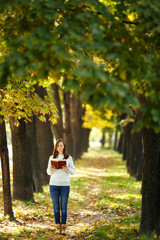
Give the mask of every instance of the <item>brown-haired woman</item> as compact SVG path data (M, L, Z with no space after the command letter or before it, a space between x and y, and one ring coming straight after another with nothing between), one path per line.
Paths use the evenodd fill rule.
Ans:
M66 229L67 215L67 208L68 200L70 189L70 183L69 174L73 175L74 173L75 175L75 169L72 157L66 153L66 145L63 139L59 139L56 143L53 151L53 155L50 156L49 159L47 170L47 174L50 175L50 183L49 181L50 192L52 200L54 211L54 215L55 219L56 227L59 232L64 234ZM60 169L57 169L53 166L51 165L51 161L61 161L65 159L67 164ZM60 215L60 209L61 211L61 218Z

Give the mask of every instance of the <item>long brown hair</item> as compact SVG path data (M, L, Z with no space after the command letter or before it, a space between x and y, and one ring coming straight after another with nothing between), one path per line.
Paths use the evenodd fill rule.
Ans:
M60 142L62 142L64 146L63 152L64 158L65 159L66 159L70 156L66 153L66 145L63 139L58 139L56 142L53 152L53 157L56 158L58 156L59 152L57 151L57 147Z

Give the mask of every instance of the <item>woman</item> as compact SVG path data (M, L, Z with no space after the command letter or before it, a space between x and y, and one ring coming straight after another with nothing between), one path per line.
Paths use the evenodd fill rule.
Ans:
M50 180L49 184L50 188L50 192L52 200L54 210L54 214L57 231L64 234L66 229L67 215L67 208L68 200L70 189L70 183L69 174L73 175L74 173L75 175L75 169L72 157L66 154L66 145L63 139L59 139L56 143L53 151L53 155L50 156L47 169L47 174L50 175ZM55 160L64 161L65 158L67 164L60 169L57 169L53 166L51 165L51 161ZM61 210L61 218L60 215L60 208Z

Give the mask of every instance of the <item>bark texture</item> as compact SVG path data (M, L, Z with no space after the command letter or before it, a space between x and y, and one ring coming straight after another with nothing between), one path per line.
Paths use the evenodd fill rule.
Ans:
M115 131L114 144L113 150L114 149L116 151L117 151L117 147L118 135L118 131L116 129Z
M89 138L91 130L92 129L87 128L83 128L82 131L82 152L87 152L89 147Z
M13 159L13 199L15 200L30 201L34 201L33 194L33 184L32 171L32 167L30 159L28 155L27 148L27 139L26 128L26 124L23 119L19 120L20 125L18 127L14 125L14 119L10 117L10 122L12 139Z
M52 134L50 122L43 122L38 119L36 121L37 143L39 156L39 157L41 173L41 177L42 185L47 185L49 182L49 177L46 172L47 167L48 163L49 156L52 155L54 145L53 144L53 136Z
M64 139L66 143L67 149L68 154L72 156L73 156L74 151L73 147L74 147L72 134L71 121L70 103L71 102L70 93L70 91L66 91L68 92L64 92L63 95L64 111L65 120L64 129Z
M142 180L142 206L141 219L140 232L147 233L154 231L158 234L160 234L160 133L156 133L151 129L146 129L146 128L142 130L143 146L144 151L143 158L143 168L142 173L143 171Z
M53 125L52 123L52 127L53 129L54 135L56 139L57 140L61 138L63 138L63 125L62 114L61 103L59 93L59 89L60 89L58 85L55 83L53 84L52 85L53 95L54 103L57 109L59 117L58 116L57 123Z
M132 127L132 123L128 123L125 127L124 131L125 139L126 153L126 157L123 159L127 160L127 169L129 173L129 169L131 160L130 156L131 144L131 135Z
M129 172L131 176L136 177L136 178L138 181L142 180L142 158L143 154L142 137L142 131L138 132L133 131L131 135L130 146L130 157L129 155L130 163L128 169ZM133 125L133 129L137 123L140 119L141 118L141 114L140 110L138 110Z
M36 122L36 128L37 138L37 142L39 157L41 173L41 177L42 185L44 185L48 184L49 180L49 177L46 172L49 156L52 154L54 145L53 142L53 136L50 122L48 121L48 117L46 114L46 122L44 122L40 121L37 117ZM46 89L42 87L36 85L35 87L36 91L41 98L44 99L44 96L47 95Z
M36 120L34 115L32 118L32 122L28 123L27 122L26 128L27 136L27 140L28 152L29 156L32 166L33 178L33 182L34 192L41 192L43 191L42 187L41 178L41 172L39 158L39 154L38 149L37 142L36 125L35 127Z
M71 95L71 103L70 107L71 111L71 124L73 140L73 156L75 160L81 157L82 153L82 123L83 125L82 117L84 114L84 110L80 101L73 92Z
M120 136L118 144L117 150L119 153L123 153L124 145L124 140L123 133L121 133Z
M142 133L140 132L134 132L131 137L130 155L130 164L128 168L128 170L131 176L136 177L137 180L142 180L142 167L141 169L142 161L143 152L142 145Z
M6 131L5 127L5 123L4 120L1 124L0 122L0 155L1 159L2 173L3 191L3 197L4 211L4 215L8 215L7 214L11 217L9 218L14 218L14 216L12 208L11 192L10 183L10 179L9 162L8 151L7 144Z

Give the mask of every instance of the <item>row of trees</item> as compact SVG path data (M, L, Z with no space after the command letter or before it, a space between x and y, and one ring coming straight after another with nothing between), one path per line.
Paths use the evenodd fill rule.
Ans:
M159 65L159 44L158 40L160 31L159 24L159 10L160 4L157 0L149 1L140 0L121 1L89 0L85 1L81 0L66 1L60 0L53 1L47 0L39 0L31 1L23 0L2 1L1 8L1 57L0 73L1 83L1 88L4 90L9 83L11 88L15 88L19 83L19 78L25 86L28 89L36 83L42 85L42 80L47 79L43 85L55 81L57 77L62 83L66 90L74 90L82 101L90 104L95 108L103 109L108 108L119 115L125 113L132 116L134 111L136 116L140 110L140 117L133 129L142 130L143 147L142 188L142 210L140 231L145 232L150 232L154 230L160 234L160 212L159 199L160 177L159 173L160 169L159 160L160 146L159 142L160 118L159 108L160 98L159 78L160 74ZM21 112L27 119L28 115L25 104ZM6 112L2 110L1 115L5 117ZM78 102L74 102L76 105L79 109ZM34 104L31 109L35 112ZM131 131L126 127L126 132ZM12 115L9 111L7 116Z
M57 122L55 123L49 121L49 115L45 114L43 121L38 114L31 116L29 122L22 118L18 119L18 124L15 124L15 116L9 117L9 121L11 130L13 155L13 199L16 199L24 201L34 201L33 192L39 192L43 191L41 186L49 183L49 177L46 173L47 166L49 157L52 153L54 145L54 139L64 138L67 144L68 148L67 150L69 154L73 156L74 160L80 158L83 152L88 150L89 142L89 134L92 129L83 128L83 117L85 113L85 108L73 92L68 91L66 92L55 83L51 85L50 94L49 94L44 87L35 86L35 90L40 98L43 100L45 96L50 95L58 110ZM1 130L3 126L3 131L0 131L0 142L2 151L5 155L1 155L2 164L3 182L4 204L4 211L5 215L8 214L13 217L11 202L9 168L9 164L7 144L5 128L5 122L3 121L1 125ZM30 101L29 97L26 101Z
M120 135L119 140L115 146L114 149L123 154L123 160L126 160L126 164L127 170L129 174L137 179L137 181L141 181L142 179L142 162L143 154L142 135L142 131L135 131L134 127L135 127L140 116L140 112L138 112L134 118L128 119L127 118L126 114L123 114L119 117L122 128L122 132Z

